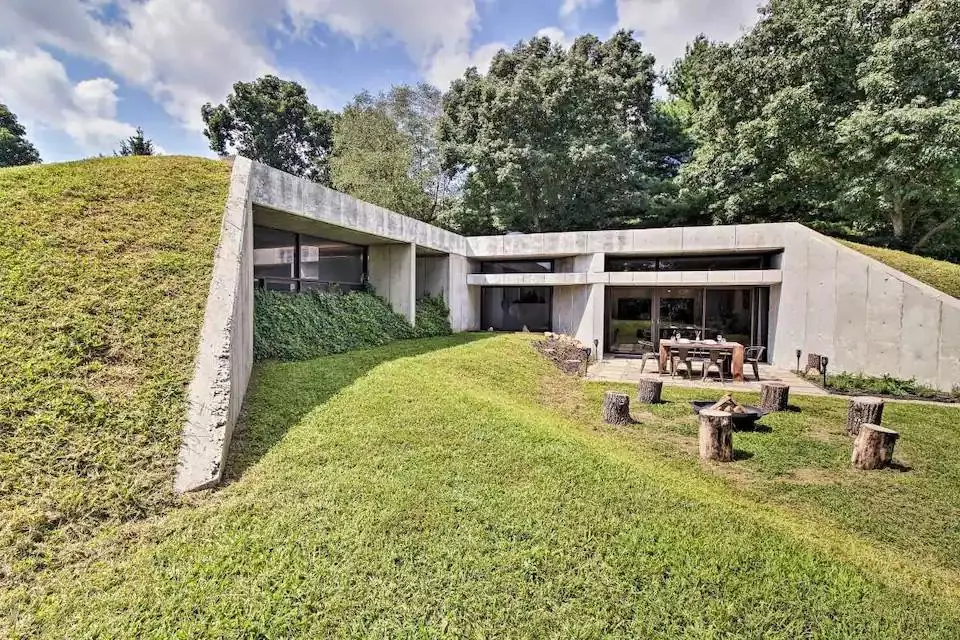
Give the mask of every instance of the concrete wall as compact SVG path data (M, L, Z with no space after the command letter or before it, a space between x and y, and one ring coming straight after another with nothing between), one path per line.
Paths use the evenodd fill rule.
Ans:
M781 366L795 366L795 349L829 356L829 370L881 375L886 373L903 378L915 378L923 383L947 389L960 383L960 301L799 224L791 224L782 259L782 285L771 291L772 350L774 362Z
M369 281L377 293L388 301L396 312L404 316L413 324L415 320L416 308L416 244L398 244L396 245L375 245L368 248L368 271Z
M250 161L238 157L234 165L229 192L222 222L220 239L215 255L214 264L192 379L188 388L188 401L174 486L176 492L185 492L209 487L219 482L223 472L223 464L240 411L252 368L253 354L253 289L252 208L248 196Z

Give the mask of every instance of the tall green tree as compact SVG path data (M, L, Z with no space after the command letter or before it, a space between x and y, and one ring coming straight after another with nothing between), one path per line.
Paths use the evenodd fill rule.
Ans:
M358 95L336 119L333 130L333 149L330 164L333 187L361 199L416 218L431 219L431 201L417 177L411 175L411 168L414 164L414 148L411 136L401 130L384 105L365 92Z
M0 167L20 166L39 163L41 159L37 149L26 139L26 130L19 122L16 116L4 104L0 104Z
M579 37L568 50L540 36L495 55L487 75L471 69L453 84L445 97L440 139L444 145L444 168L463 179L463 206L456 225L465 232L505 230L526 231L574 230L614 226L643 218L650 201L645 170L650 160L645 155L651 130L654 60L627 31L620 31L605 42L589 35Z
M716 222L795 220L825 227L840 227L864 236L887 238L887 244L919 249L955 226L957 175L957 62L960 58L956 0L771 0L762 10L761 19L750 32L732 44L715 44L697 38L666 81L671 93L693 108L690 133L698 144L693 160L683 169L681 181L684 192L698 194Z
M215 106L208 103L203 106L201 112L205 125L204 134L209 140L211 149L221 155L227 155L232 148L241 155L287 172L323 183L329 183L328 158L332 144L333 116L330 112L321 110L309 102L306 90L298 83L268 74L251 82L236 82L225 103Z
M114 154L120 156L152 156L155 152L152 140L147 139L142 128L138 127L134 135L121 142L120 149Z

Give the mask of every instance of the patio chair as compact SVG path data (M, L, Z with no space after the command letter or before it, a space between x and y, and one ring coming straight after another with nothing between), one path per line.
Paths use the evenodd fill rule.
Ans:
M642 374L646 365L646 361L651 359L656 361L657 369L659 373L659 354L656 349L654 343L649 341L638 340L638 344L641 351L641 366L640 373Z
M712 351L707 354L702 366L702 380L706 380L711 368L716 368L719 378L721 384L724 384L724 371L727 365L726 360L728 355L721 351Z
M758 363L762 360L765 350L765 346L750 346L744 350L744 361L752 366L756 381L760 380Z
M695 360L694 351L688 348L677 348L671 348L670 358L671 376L675 378L678 374L678 366L682 364L688 379L692 379L692 365Z

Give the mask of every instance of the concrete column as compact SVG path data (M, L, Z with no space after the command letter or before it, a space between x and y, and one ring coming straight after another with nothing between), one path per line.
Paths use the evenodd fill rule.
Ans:
M477 262L468 260L465 256L452 254L448 258L448 294L447 301L451 314L451 327L454 332L468 331L480 329L481 287L476 286L471 287L466 284L468 274L476 272L480 266Z
M412 325L415 321L416 305L416 244L371 245L368 251L368 276L371 284L377 293L389 302L394 310L408 319Z

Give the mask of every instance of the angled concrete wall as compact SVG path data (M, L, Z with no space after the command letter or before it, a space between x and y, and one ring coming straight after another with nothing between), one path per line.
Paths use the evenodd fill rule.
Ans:
M249 380L253 359L253 289L252 208L248 196L250 161L238 157L234 164L228 196L222 221L220 240L215 255L214 264L192 379L187 391L188 401L174 486L176 492L192 491L216 485L223 476L223 465Z
M778 308L771 315L771 325L775 339L774 362L782 366L795 365L795 349L829 356L829 370L911 378L946 390L960 383L960 301L920 282L886 265L798 224L790 224L782 259L782 283L777 294ZM772 290L771 307L775 303Z

